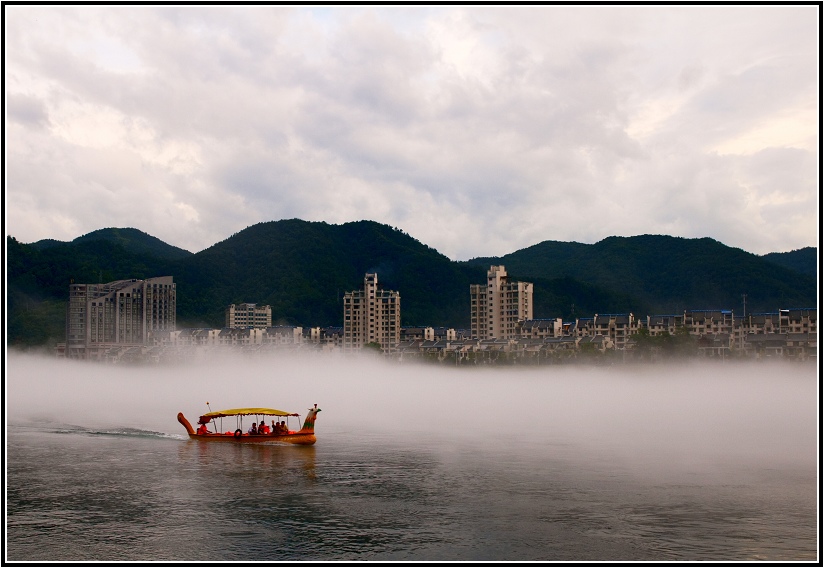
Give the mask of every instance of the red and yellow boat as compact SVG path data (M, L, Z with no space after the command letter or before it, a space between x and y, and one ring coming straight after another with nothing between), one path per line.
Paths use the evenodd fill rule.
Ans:
M198 421L200 427L196 431L182 413L178 413L177 418L187 431L189 438L204 441L247 443L279 442L303 445L313 445L316 441L314 427L317 413L321 411L316 404L308 412L301 429L297 431L285 429L279 430L274 428L276 423L273 419L273 429L268 433L252 433L243 430L243 416L256 416L255 424L264 424L267 416L285 418L284 423L291 417L297 417L300 423L300 415L270 408L239 408L205 413ZM228 417L236 417L237 429L222 432L222 419Z

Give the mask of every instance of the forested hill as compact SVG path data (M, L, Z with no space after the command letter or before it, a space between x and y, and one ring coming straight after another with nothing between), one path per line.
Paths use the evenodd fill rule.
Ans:
M814 277L817 275L817 249L813 247L804 247L804 248L782 253L775 252L764 255L763 258L769 261L794 271Z
M365 272L377 272L379 287L400 292L402 317L405 325L459 325L468 320L468 285L485 277L481 270L456 263L401 231L368 220L337 225L293 219L254 225L211 247L179 262L175 267L174 276L178 286L178 314L182 319L223 326L225 307L230 303L251 302L272 306L274 322L307 326L342 325L342 298L344 293L362 287Z
M686 309L726 309L743 310L742 294L747 294L747 312L774 311L780 308L816 306L816 277L805 272L788 268L780 263L728 246L709 238L693 239L656 235L642 235L631 237L610 237L592 245L570 242L547 241L504 256L471 259L467 264L481 266L504 264L509 273L518 275L521 279L570 277L608 290L623 291L633 297L637 305L645 307L648 313L676 313Z
M193 255L189 251L170 245L155 237L134 228L107 228L97 230L72 240L73 244L86 243L96 241L104 241L120 245L133 254L154 256L161 259L179 259ZM35 242L32 246L40 250L67 243L50 239Z
M172 275L178 288L178 327L223 327L225 307L231 303L249 302L272 305L274 323L314 326L342 325L342 294L361 287L365 272L377 272L380 287L401 293L402 325L469 327L469 284L483 284L490 264L504 264L511 278L535 283L535 318L591 317L594 313L670 313L686 309L741 308L741 294L747 293L747 312L816 306L816 277L708 239L683 239L663 236L613 237L592 245L548 241L500 258L482 258L457 263L399 230L369 220L336 225L294 219L256 224L194 255L135 229L101 229L67 243L46 240L27 245L7 237L7 274L8 344L51 344L64 340L65 312L69 282L97 283L122 279Z

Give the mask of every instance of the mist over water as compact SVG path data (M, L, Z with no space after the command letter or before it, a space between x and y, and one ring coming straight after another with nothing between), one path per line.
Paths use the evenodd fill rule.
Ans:
M477 478L507 488L501 495L487 494L484 507L491 519L525 515L551 526L606 538L622 522L640 542L649 537L640 528L684 522L684 532L693 520L660 517L659 502L672 500L676 509L697 501L690 488L701 487L701 504L710 490L719 502L737 503L744 486L754 495L769 485L772 499L780 499L786 484L794 488L785 499L787 510L815 511L818 454L819 390L815 365L779 363L694 363L650 366L455 369L428 365L387 363L370 357L322 356L253 358L225 357L199 360L184 366L118 366L35 357L11 352L6 361L6 414L9 427L133 434L152 433L188 447L191 443L175 417L181 410L192 423L211 406L212 410L253 406L271 407L302 414L316 402L322 410L316 423L315 465L342 484L354 468L382 467L376 479L397 484L406 460L442 471L443 484L471 485ZM429 555L408 548L394 557L423 559L482 558L540 559L534 539L520 548L502 533L496 537L514 551L429 547ZM659 548L622 555L633 559L700 546L702 537L678 536L671 551L657 541ZM617 493L604 497L615 512L597 522L592 494L613 485ZM564 515L531 509L543 498L555 499L564 498ZM349 456L358 455L358 464L333 468L334 452L345 447ZM694 512L698 519L719 514L707 503ZM437 478L426 478L427 491L445 491ZM736 514L754 516L750 504L737 506ZM648 495L643 499L617 495L624 492ZM597 548L579 558L599 558ZM566 554L547 543L544 551ZM814 547L796 557L809 559ZM223 429L235 429L232 418ZM810 532L814 543L814 516Z
M175 416L181 410L191 421L211 409L263 406L304 414L315 402L323 409L316 428L321 441L325 432L376 431L413 443L425 434L467 443L476 442L491 450L524 443L532 449L555 444L612 454L616 459L647 459L662 466L739 459L811 466L817 461L818 391L815 366L792 364L701 364L619 367L488 368L475 371L422 365L389 364L367 357L278 357L245 360L229 357L198 362L188 366L119 366L41 358L10 353L7 365L7 415L10 422L36 421L113 428L129 427L185 435Z

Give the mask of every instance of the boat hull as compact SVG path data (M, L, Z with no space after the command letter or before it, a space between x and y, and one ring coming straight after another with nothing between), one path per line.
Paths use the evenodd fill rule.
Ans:
M190 434L188 438L206 442L222 442L248 444L271 443L275 442L302 445L313 445L316 441L316 437L314 433L297 433L277 436L267 435L257 435L243 434L239 436L235 436L231 434L208 434L204 435Z

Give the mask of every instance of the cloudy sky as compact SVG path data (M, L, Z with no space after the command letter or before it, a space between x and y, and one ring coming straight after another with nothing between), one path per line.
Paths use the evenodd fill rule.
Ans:
M782 5L434 7L110 6L6 5L4 35L6 144L5 231L24 243L46 238L68 240L103 227L134 227L195 253L257 222L294 218L337 224L367 218L399 228L455 260L504 254L547 240L595 242L612 235L662 234L710 238L759 254L817 245L819 224L819 7Z

